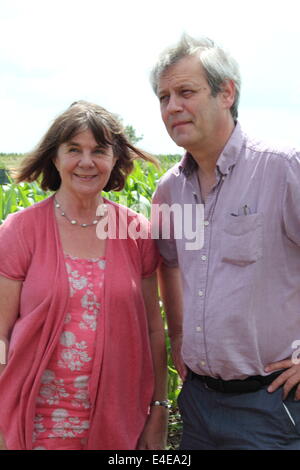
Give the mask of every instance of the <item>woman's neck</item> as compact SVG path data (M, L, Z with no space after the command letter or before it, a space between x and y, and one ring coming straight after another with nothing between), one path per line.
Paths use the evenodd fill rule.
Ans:
M78 216L86 216L90 214L95 215L98 205L102 203L104 198L99 194L91 196L70 193L62 188L60 188L56 193L55 198L60 204L66 212L69 212L73 217Z

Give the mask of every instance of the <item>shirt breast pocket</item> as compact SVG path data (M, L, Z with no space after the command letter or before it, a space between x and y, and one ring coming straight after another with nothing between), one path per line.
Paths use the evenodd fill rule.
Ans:
M250 215L234 216L230 216L225 219L222 232L221 233L221 258L223 262L225 262L241 266L246 266L256 262L262 257L263 235L263 219L262 214L248 214Z

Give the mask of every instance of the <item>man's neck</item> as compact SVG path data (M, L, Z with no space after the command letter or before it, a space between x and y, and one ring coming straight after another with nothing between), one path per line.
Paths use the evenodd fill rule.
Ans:
M205 203L208 195L217 183L216 166L218 160L222 152L234 129L234 123L232 120L232 124L228 123L229 124L219 135L215 135L213 141L207 142L203 149L197 149L193 152L190 152L198 165L197 175L199 183L203 203Z
M188 151L192 156L198 165L201 174L205 177L212 177L215 173L216 164L222 152L234 129L235 125L233 121L228 123L227 127L214 136L212 140L207 142L200 148L189 149Z

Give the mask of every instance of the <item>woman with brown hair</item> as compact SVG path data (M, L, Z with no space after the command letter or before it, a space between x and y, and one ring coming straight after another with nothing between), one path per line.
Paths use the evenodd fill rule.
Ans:
M165 445L167 420L166 387L166 360L163 325L158 304L156 274L159 258L150 233L149 223L143 216L103 198L100 192L122 189L128 174L132 171L134 157L154 162L154 158L146 155L129 143L117 120L102 107L79 100L56 119L34 152L25 158L17 176L17 182L38 180L43 190L56 191L49 198L9 216L0 228L0 337L8 350L7 364L0 366L0 427L4 449L163 449Z

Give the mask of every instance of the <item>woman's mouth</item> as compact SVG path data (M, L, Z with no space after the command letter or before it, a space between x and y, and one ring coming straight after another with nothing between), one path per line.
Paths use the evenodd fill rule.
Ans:
M96 177L98 175L82 175L74 174L75 176L81 180L85 181L89 181Z

